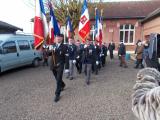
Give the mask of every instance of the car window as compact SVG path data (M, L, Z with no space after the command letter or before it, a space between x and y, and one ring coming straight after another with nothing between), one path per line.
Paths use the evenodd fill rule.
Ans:
M32 40L30 41L32 49L34 49L34 41Z
M2 46L5 54L12 53L16 53L17 52L16 45L14 41L9 41L11 42L7 42L2 45L4 46Z
M0 49L0 54L4 53L3 52L1 46Z
M24 50L30 50L30 46L28 41L26 40L21 40L23 41L18 41L19 48L21 51Z

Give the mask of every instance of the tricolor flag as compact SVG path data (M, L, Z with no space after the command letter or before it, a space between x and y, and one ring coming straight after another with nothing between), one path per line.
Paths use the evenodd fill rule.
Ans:
M47 39L48 33L48 27L47 20L45 15L45 11L44 7L43 2L42 0L36 0L36 14L34 20L34 34L35 38L34 45L36 49L44 42L44 39Z
M103 33L102 21L102 17L100 17L99 30L99 40L100 46L102 44L103 36L102 32Z
M96 34L95 32L95 38L100 45L102 44L102 21L100 15L99 17L99 12L97 8L96 9L96 27L95 25L96 32L95 30Z
M49 41L50 44L54 43L54 36L60 34L60 31L58 23L54 14L53 8L51 3L49 0L50 17L50 43Z
M49 38L47 42L48 45L50 45L54 43L54 31L53 24L50 20L49 25Z
M79 30L78 30L80 37L81 37L83 42L85 41L85 39L89 33L90 31L90 27L89 14L87 5L87 1L85 0L84 1L83 6L82 7L80 20L79 25Z
M72 26L71 21L69 15L67 18L67 26L66 33L67 31L66 35L67 33L67 38L71 38L72 36L73 29Z

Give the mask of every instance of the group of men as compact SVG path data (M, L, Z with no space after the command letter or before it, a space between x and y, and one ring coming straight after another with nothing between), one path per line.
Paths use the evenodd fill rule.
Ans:
M79 40L75 41L72 37L68 39L68 43L66 44L63 43L63 35L61 34L55 36L55 44L50 46L49 46L50 66L54 76L55 76L57 88L56 88L54 101L57 102L59 101L61 92L64 90L65 84L63 80L62 79L63 73L66 73L68 79L73 80L75 76L74 75L75 69L76 67L79 74L84 73L85 75L85 80L87 85L89 85L90 84L91 74L92 73L98 74L98 72L100 69L100 68L105 66L105 61L107 54L107 47L105 43L104 43L101 45L97 44L97 42L95 41L91 41L90 39L86 39L85 43L83 45Z

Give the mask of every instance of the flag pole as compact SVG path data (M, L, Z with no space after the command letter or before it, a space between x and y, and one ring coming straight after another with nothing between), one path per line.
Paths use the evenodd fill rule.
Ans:
M102 36L103 34L103 22L102 24L103 20L103 16L102 18L103 14L103 9L101 9L101 20L100 20L102 27ZM103 35L102 37L102 42L103 40Z
M96 28L94 25L93 37L94 38L93 41L95 41L95 29L96 31L95 27ZM97 6L96 4L95 11L95 24L96 26L96 14Z

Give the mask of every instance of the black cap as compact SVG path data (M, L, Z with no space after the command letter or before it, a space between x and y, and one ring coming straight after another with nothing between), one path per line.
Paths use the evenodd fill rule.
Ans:
M64 35L62 34L57 34L54 36L59 37L64 37Z

